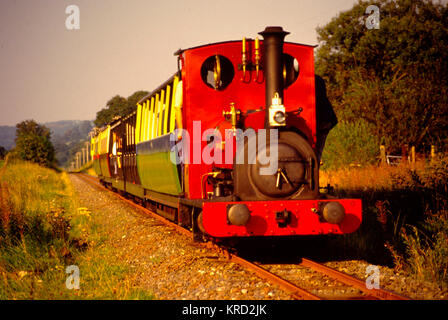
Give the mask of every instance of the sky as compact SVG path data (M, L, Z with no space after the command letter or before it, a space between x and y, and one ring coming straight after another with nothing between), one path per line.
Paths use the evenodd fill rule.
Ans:
M0 0L0 125L14 125L24 120L33 119L40 123L64 120L94 120L98 111L105 107L106 102L116 94L126 97L139 90L151 91L173 74L177 68L177 61L173 54L178 49L216 42L240 39L244 36L254 38L267 26L281 26L292 34L287 36L286 41L317 45L316 27L323 26L341 11L350 10L357 0L227 0L223 1L201 0ZM66 21L73 22L70 17L74 11L65 12L69 5L76 5L79 9L79 29L67 30Z

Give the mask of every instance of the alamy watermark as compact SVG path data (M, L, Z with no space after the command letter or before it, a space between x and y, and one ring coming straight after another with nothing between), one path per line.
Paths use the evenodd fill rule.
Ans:
M369 5L366 9L365 13L369 15L366 20L365 24L367 28L367 29L371 30L372 29L379 29L380 27L380 10L378 6L374 5Z
M175 164L220 164L260 164L259 175L272 175L276 173L278 169L278 129L272 129L268 130L264 129L255 130L250 128L244 131L240 129L226 129L224 140L219 130L215 129L207 129L202 132L201 127L201 121L193 121L193 133L191 137L188 131L183 129L176 129L174 134L170 135L170 141L177 143L171 149L170 158L171 162ZM206 146L202 148L202 141L208 142ZM177 141L178 136L182 136L181 141ZM236 154L235 161L233 157L236 148ZM189 150L191 145L193 150Z
M65 272L70 275L66 278L66 283L65 281L66 288L70 290L74 289L76 290L80 289L80 271L78 266L74 265L69 265L71 266L67 266Z
M65 24L67 30L79 30L80 28L80 10L78 6L76 5L70 5L66 7L65 12L65 13L69 15L66 17Z
M366 269L366 275L367 277L365 283L367 289L379 289L380 287L380 270L378 266L374 265L368 265Z

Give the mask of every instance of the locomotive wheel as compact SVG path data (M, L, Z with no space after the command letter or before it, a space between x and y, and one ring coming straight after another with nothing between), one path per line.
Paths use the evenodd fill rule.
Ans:
M205 230L203 226L203 219L202 210L193 210L193 215L192 219L193 227L192 225L193 237L194 241L200 241L198 242L204 241L205 236L206 236Z
M198 228L201 232L201 233L205 234L206 233L203 225L203 217L202 210L197 216L196 221Z

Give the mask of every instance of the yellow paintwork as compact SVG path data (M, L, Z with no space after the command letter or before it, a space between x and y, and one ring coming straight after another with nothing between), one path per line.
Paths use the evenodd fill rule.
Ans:
M155 114L155 99L153 96L151 99L150 108L149 123L152 126L148 127L149 133L149 139L153 139L154 138L153 121Z
M172 82L144 102L137 105L137 109L135 135L135 140L137 144L146 141L156 138L160 136L174 131L176 127L176 118L180 110L176 110L174 107L174 99L179 81L179 77L175 76Z
M168 121L169 111L171 108L170 103L170 99L171 87L169 84L166 89L166 96L164 113L163 120L163 133L161 134L167 134L169 130L168 129Z
M152 137L153 139L157 137L158 130L157 132L158 126L158 118L159 100L159 94L156 94L154 104L154 110L152 122L152 133L153 131Z
M137 104L137 110L136 123L135 140L136 144L140 142L140 137L141 119L141 112L142 106L139 104Z
M166 90L162 89L159 102L158 117L157 122L158 120L158 131L157 129L158 135L156 136L161 136L163 131L163 124L162 120L163 120L162 114L164 109L164 105L165 91Z
M175 125L176 109L174 105L176 93L177 88L179 80L177 76L174 77L173 85L172 104L170 111L171 113L170 117L169 132L173 132L175 129Z

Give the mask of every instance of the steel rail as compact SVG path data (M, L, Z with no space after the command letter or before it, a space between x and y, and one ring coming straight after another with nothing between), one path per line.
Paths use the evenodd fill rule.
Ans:
M354 277L321 264L305 258L302 258L301 265L312 269L318 272L326 275L334 279L343 283L354 287L360 290L370 296L383 300L410 300L410 298L403 296L397 294L383 289L374 289L376 288L368 289L366 283Z
M323 299L306 290L297 286L294 284L274 274L263 268L256 265L249 261L235 255L231 254L230 256L230 260L240 265L253 271L259 276L264 279L270 282L279 285L283 289L289 293L294 299L315 300L321 300Z

